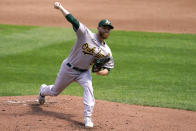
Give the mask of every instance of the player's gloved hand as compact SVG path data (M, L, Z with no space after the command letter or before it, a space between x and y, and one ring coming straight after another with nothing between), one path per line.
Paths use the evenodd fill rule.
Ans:
M92 72L99 72L106 63L109 62L110 58L109 56L105 56L105 57L95 59L94 64L92 68Z
M54 5L55 10L56 9L60 9L61 7L61 6L60 2L55 2Z
M92 72L94 73L95 72L99 72L101 69L101 67L98 67L98 66L94 64L92 68Z

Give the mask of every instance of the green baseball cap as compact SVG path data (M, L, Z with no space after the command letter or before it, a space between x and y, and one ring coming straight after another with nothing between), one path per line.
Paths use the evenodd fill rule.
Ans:
M109 20L105 19L103 19L99 22L98 26L100 27L105 26L109 26L112 30L114 28Z

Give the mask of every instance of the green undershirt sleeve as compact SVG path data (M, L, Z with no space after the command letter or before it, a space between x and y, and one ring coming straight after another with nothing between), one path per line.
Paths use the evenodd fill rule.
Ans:
M79 21L70 14L68 14L67 16L66 14L66 19L71 23L75 31L77 31L79 28Z

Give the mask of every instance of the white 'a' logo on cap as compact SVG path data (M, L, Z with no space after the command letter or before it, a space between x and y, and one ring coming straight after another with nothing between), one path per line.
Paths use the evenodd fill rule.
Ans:
M105 23L107 24L109 24L112 23L108 20L107 19Z

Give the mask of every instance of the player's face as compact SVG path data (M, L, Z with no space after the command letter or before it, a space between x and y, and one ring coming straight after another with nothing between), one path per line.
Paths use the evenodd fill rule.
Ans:
M103 27L98 27L99 34L101 38L106 39L109 37L110 32L111 28L108 26L101 26Z

